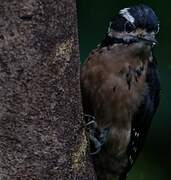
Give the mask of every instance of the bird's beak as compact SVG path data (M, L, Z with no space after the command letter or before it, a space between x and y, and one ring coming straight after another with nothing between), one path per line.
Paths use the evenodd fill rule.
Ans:
M156 39L154 38L156 37L150 34L148 35L146 35L142 37L138 37L139 40L142 41L143 41L149 45L152 45L153 46L157 44L158 43Z

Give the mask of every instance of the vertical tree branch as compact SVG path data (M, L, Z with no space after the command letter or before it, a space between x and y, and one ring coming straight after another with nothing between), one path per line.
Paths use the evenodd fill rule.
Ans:
M76 11L75 0L0 0L0 125L0 179L7 179L16 180L23 179L25 180L30 179L40 180L47 179L49 180L58 179L68 180L79 179L91 180L95 179L93 170L87 154L87 142L84 128L82 128L82 113L79 82L79 57L76 18Z

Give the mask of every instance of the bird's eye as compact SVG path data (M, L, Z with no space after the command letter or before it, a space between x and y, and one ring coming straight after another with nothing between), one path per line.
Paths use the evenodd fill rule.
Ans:
M160 27L159 23L155 28L154 31L156 34L159 32Z
M159 24L155 25L152 26L148 25L147 32L151 32L150 33L152 32L156 34L159 32L160 28Z
M128 21L125 25L125 28L126 32L130 33L131 32L134 30L135 30L135 26L129 22Z

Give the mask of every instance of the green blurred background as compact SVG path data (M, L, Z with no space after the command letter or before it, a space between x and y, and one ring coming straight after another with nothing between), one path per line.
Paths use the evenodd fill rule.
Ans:
M161 101L160 106L153 122L145 147L143 151L136 162L129 176L128 180L171 180L171 139L171 122L170 118L171 110L171 56L171 4L169 0L160 1L154 0L142 1L126 0L128 1L120 0L77 0L78 18L78 24L80 44L81 61L83 62L87 56L90 51L102 40L107 30L108 23L111 17L117 13L118 13L119 9L123 8L127 6L142 3L146 4L152 7L156 12L159 17L161 23L161 27L160 32L158 35L159 46L155 48L155 54L157 57L159 66L162 85Z

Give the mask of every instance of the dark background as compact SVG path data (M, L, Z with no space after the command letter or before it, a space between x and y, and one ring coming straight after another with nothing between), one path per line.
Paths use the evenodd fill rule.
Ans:
M143 151L136 162L131 172L130 172L128 180L170 180L171 178L170 172L171 172L171 125L170 117L171 111L171 62L170 58L171 54L171 8L169 0L162 1L150 0L146 1L120 0L77 0L78 16L79 37L80 41L80 45L81 61L83 62L88 55L91 50L96 47L97 44L101 42L107 30L108 23L111 17L117 13L121 9L128 6L141 3L147 4L153 8L159 17L161 24L159 33L157 37L160 44L155 48L155 56L157 57L159 66L162 85L161 101L160 106L153 122L145 147Z

